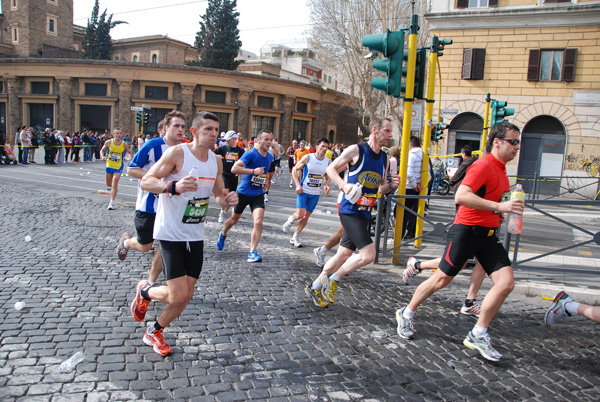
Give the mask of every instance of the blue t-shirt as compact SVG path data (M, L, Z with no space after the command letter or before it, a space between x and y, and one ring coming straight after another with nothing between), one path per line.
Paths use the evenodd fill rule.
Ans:
M147 171L159 160L169 147L169 145L165 143L164 139L161 137L151 139L145 142L141 149L135 154L129 165L132 168L140 168ZM152 213L156 213L158 201L158 195L142 190L140 184L141 180L138 180L138 185L136 205L136 211Z
M250 150L245 152L240 159L245 164L244 168L252 169L262 167L264 171L263 175L244 174L241 183L236 192L249 197L254 197L263 194L264 192L263 188L267 179L267 174L272 161L273 161L273 156L268 153L263 157L255 147Z

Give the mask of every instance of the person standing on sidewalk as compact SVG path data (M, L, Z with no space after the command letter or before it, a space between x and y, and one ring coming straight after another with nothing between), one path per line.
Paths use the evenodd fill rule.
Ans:
M293 167L292 178L296 185L297 201L296 205L297 211L287 219L282 228L284 233L288 233L291 227L296 220L300 220L298 227L289 242L295 247L303 246L297 238L306 225L319 200L322 187L328 196L330 189L330 180L326 173L327 168L332 161L324 156L328 149L329 141L325 138L321 138L317 143L317 148L316 153L306 155ZM296 171L303 170L302 180L299 180Z
M203 267L204 229L203 223L208 211L208 204L211 193L221 207L227 205L236 205L238 200L235 192L227 192L224 188L222 177L222 165L212 151L219 132L219 121L217 116L208 112L200 112L195 115L190 129L193 137L192 143L181 144L168 149L162 157L148 172L142 179L141 188L155 194L160 194L153 237L159 239L167 282L167 286L151 287L145 280L138 283L132 307L132 314L137 321L144 320L148 305L152 300L166 305L153 327L148 327L143 338L144 343L152 347L155 352L164 356L171 354L172 350L164 339L163 330L184 311L187 305L193 297L195 286ZM195 166L202 176L198 177L188 174Z
M506 298L514 288L514 279L512 267L506 251L496 236L496 231L500 224L501 214L510 213L522 215L525 205L520 199L501 202L502 196L510 190L509 182L506 172L506 164L515 158L520 148L519 128L506 121L493 126L490 131L486 145L487 155L471 166L455 195L455 202L460 205L453 224L448 233L447 244L438 270L417 288L409 304L396 311L397 329L399 336L404 339L412 339L414 335L412 320L418 307L432 294L448 285L462 268L468 259L475 256L493 281L493 285L482 302L480 315L475 326L467 335L463 342L468 348L478 351L485 359L498 362L503 356L493 348L487 331L491 322Z
M118 190L118 183L123 172L125 151L130 155L131 159L133 156L128 144L122 140L123 135L121 128L116 127L113 131L113 139L107 140L101 150L101 157L103 161L106 161L106 184L110 189L110 200L108 206L109 211L114 209L114 203ZM105 157L105 151L108 150L108 155Z
M223 180L225 188L229 191L236 191L238 184L238 175L232 173L231 170L233 166L241 157L244 154L245 150L237 145L237 135L235 131L231 130L224 134L223 138L225 142L225 145L221 146L215 150L215 154L222 156L223 172ZM230 206L228 206L221 210L218 219L218 223L224 223L227 218L227 214Z
M423 153L420 140L417 136L411 136L409 144L409 149L406 185L406 195L419 195L422 189L421 180ZM415 237L416 224L417 218L416 214L418 210L419 199L415 198L405 198L405 205L407 209L404 213L402 233L404 237L402 238L410 239ZM409 212L411 209L414 213Z
M341 223L345 229L336 255L326 263L320 275L304 289L307 294L318 307L327 307L329 303L334 303L338 285L343 277L374 261L376 255L376 251L369 232L369 225L371 217L371 211L377 199L377 193L386 194L396 189L400 183L400 178L397 174L393 175L390 183L387 182L387 173L389 165L386 154L382 149L392 137L392 124L391 119L375 115L371 120L368 142L349 146L327 169L327 174L345 194L341 200L339 210ZM345 181L339 176L338 171L343 170L348 163L349 167ZM361 191L357 200L351 199L356 190ZM353 254L356 249L360 250L358 254Z
M237 190L239 202L235 207L231 217L226 220L223 229L219 234L217 245L218 250L223 250L226 238L230 229L238 222L246 206L250 205L253 218L253 229L251 235L251 239L250 252L246 261L253 263L262 261L257 249L262 233L263 218L265 209L264 194L264 186L266 182L268 170L272 161L272 155L268 153L273 140L273 134L267 130L263 130L258 134L256 147L246 151L240 159L234 165L231 170L233 174L243 174L242 182Z

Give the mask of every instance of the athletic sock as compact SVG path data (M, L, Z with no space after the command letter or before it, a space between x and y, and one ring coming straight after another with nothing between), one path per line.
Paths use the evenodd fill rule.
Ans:
M341 282L341 277L340 279L337 275L337 273L335 273L330 276L329 277L330 280L335 280L337 282Z
M326 254L328 250L324 245L320 247L318 251L319 253Z
M571 315L577 315L577 310L580 304L580 303L573 301L571 302L569 302L564 305L566 312Z
M151 299L148 292L149 292L149 289L153 286L151 285L145 285L140 291L141 296L146 300L149 301L151 301Z
M314 281L312 285L312 289L317 290L317 289L321 289L323 286L323 285L320 280L318 280L318 279Z
M475 325L471 331L474 337L480 337L484 336L487 332L487 328L482 327Z
M129 251L130 249L130 248L127 243L128 243L128 239L126 239L123 244L125 249L125 250Z
M161 326L158 322L157 320L154 325L154 329L151 331L158 331L162 329L163 329L165 328Z
M410 308L408 306L404 309L403 316L406 319L411 319L414 317L415 313L414 311L410 310Z
M477 300L475 299L466 299L464 303L466 307L472 307L474 303Z
M156 282L148 281L148 283L150 286L154 286L156 284L154 283Z
M419 272L421 272L422 271L421 266L421 261L417 261L414 265L415 269Z

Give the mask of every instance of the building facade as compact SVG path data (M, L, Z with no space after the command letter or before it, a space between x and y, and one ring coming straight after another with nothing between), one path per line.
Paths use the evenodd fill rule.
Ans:
M524 178L538 176L550 178L538 184L544 193L557 194L567 187L567 177L598 177L597 167L600 163L600 10L600 1L586 0L433 0L431 12L425 16L431 27L431 35L454 40L453 44L446 47L439 61L442 73L443 96L441 100L442 116L449 125L448 132L441 145L446 154L458 153L463 145L469 144L475 149L481 149L481 137L487 92L494 99L508 102L508 108L515 108L515 115L507 118L522 129L522 147L518 159L508 165L508 174ZM592 185L580 190L593 195L598 190L597 185ZM523 180L524 187L528 188L532 180ZM595 182L577 179L583 185Z

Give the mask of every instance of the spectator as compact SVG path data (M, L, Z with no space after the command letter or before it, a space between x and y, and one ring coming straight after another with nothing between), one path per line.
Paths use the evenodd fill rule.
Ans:
M69 160L69 153L72 152L72 144L71 133L69 132L68 131L65 135L64 139L65 141L65 162L66 164Z
M28 157L28 162L36 164L35 160L35 156L36 150L39 146L39 133L35 130L32 128L31 144Z
M23 149L22 156L22 163L25 164L29 164L28 159L29 151L29 147L31 143L31 134L30 130L27 129L27 126L23 126L23 128L20 134L20 138L21 148Z
M80 156L81 144L82 144L79 132L75 132L73 136L73 146L71 154L71 158L73 162L80 162Z
M421 175L423 155L423 151L421 148L420 138L413 136L410 139L407 171L406 188L406 195L419 195L422 189L421 180ZM418 198L407 199L405 201L405 205L407 208L404 213L402 235L409 239L415 237L416 221L416 215L407 210L411 210L416 213L418 209Z
M57 143L57 149L55 162L58 164L64 164L65 162L65 141L61 130L57 131L55 135Z
M83 131L81 138L82 143L83 147L83 160L84 162L88 162L92 161L92 152L93 154L92 145L92 140L90 135L87 129Z
M439 187L445 171L445 163L438 157L436 156L429 160L431 160L432 167L433 171L434 180L433 181L433 185L431 191L433 192L438 191Z

